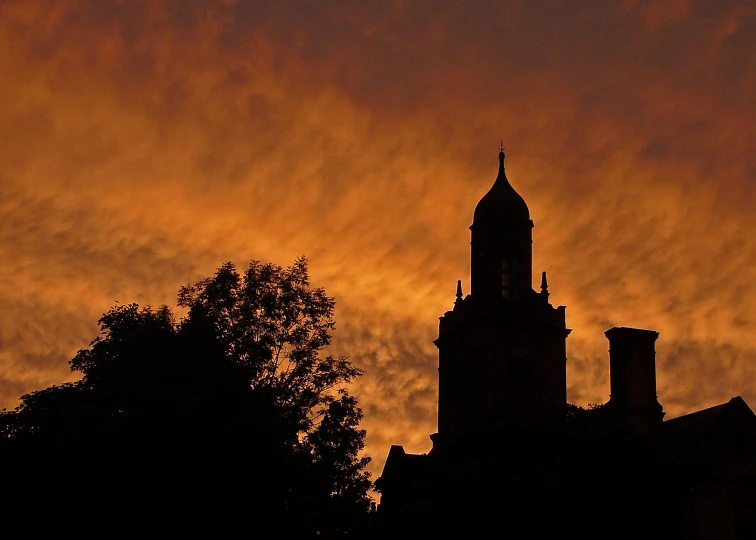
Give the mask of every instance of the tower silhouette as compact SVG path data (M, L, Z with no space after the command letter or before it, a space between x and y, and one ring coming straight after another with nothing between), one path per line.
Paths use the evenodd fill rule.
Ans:
M438 434L432 438L437 445L453 444L455 440L486 439L495 433L514 428L540 431L557 429L563 420L566 401L566 339L570 332L565 326L565 306L555 308L550 304L545 272L540 293L532 289L532 222L526 203L510 184L506 176L503 149L499 154L499 170L494 184L477 205L471 227L471 294L462 300L460 289L453 309L440 317L439 336L435 343L439 350L439 385Z

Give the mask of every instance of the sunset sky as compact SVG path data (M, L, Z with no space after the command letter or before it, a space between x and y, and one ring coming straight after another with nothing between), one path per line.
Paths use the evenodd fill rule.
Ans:
M337 299L334 353L348 354L366 373L353 389L362 407L372 471L380 472L390 444L403 444L408 451L427 452L436 425L438 317L452 307L457 278L469 293L469 232L474 206L495 180L499 140L504 141L508 179L528 203L534 223L534 273L548 272L552 304L568 306L568 400L580 404L608 400L608 343L602 332L615 325L657 329L658 394L669 418L741 396L756 407L756 51L756 4L753 0L455 1L219 1L0 0L0 407L15 407L20 394L73 379L66 362L98 334L97 319L116 302L174 306L178 287L210 275L228 259L242 269L253 258L288 266L298 255L308 256L313 283Z

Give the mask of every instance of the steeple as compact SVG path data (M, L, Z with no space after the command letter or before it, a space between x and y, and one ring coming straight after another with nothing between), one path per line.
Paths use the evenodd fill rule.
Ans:
M495 182L477 205L471 227L471 290L464 299L459 281L454 307L440 318L438 339L434 342L439 349L439 397L438 401L439 431L433 446L441 449L446 441L461 441L464 449L471 439L483 440L514 429L558 430L563 422L566 399L566 338L570 331L565 325L565 308L550 305L545 272L541 277L540 293L533 290L532 265L532 223L526 203L510 184L505 172L505 156L503 145L498 149L499 167Z
M528 296L532 290L532 231L533 223L530 219L529 211L524 199L514 190L507 177L504 164L505 157L503 143L500 148L498 173L493 185L476 206L471 227L472 234L471 275L471 295L475 298L514 300Z

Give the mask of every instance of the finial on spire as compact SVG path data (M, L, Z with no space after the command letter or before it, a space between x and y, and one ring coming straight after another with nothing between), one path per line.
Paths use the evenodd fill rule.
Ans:
M503 169L504 165L504 159L505 157L503 144L503 140L501 140L500 143L500 147L499 160L500 164L499 166L500 170Z
M546 272L544 271L542 272L541 289L542 293L547 293L548 286Z
M462 287L461 280L458 280L457 284L456 297L458 300L462 298L463 294L462 291Z

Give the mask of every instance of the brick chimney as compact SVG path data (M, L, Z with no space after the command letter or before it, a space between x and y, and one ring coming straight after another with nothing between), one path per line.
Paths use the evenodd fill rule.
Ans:
M656 331L622 327L614 327L605 332L610 344L610 373L611 395L608 405L618 422L624 425L634 433L641 433L662 422L664 414L662 406L658 403L656 391L655 342L659 335Z

